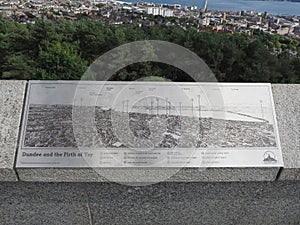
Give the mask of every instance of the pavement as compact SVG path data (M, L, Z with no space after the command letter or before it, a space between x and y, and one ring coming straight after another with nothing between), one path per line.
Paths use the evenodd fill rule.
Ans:
M286 224L300 224L300 181L277 181L273 182L266 182L186 183L161 183L148 186L129 186L113 183L47 183L25 182L0 182L0 224L8 225L13 224L27 225L76 224L90 225L99 224L182 224L203 224L207 225L220 224L256 224Z

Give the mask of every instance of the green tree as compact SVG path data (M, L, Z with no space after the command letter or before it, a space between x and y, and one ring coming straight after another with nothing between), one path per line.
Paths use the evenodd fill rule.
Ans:
M46 41L39 50L39 54L37 60L38 69L37 67L36 77L39 79L43 79L58 80L62 79L67 80L75 80L80 79L87 67L87 62L82 59L78 53L75 47L70 44L65 44L67 43L62 44L59 42L50 43Z
M5 58L5 63L1 65L1 69L3 72L1 78L6 79L33 79L33 72L34 70L32 66L33 65L33 61L29 60L27 56L21 53L16 53L8 55Z
M83 20L76 21L75 23L74 40L78 41L79 43L79 47L82 58L86 60L90 63L96 59L99 56L105 52L110 49L111 43L110 45L111 40L109 40L105 37L111 36L110 35L109 29L108 29L102 25L95 21L82 19Z

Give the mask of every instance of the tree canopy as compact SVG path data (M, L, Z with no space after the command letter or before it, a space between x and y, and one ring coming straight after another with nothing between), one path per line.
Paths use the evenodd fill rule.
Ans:
M59 21L37 20L35 24L20 24L0 18L0 79L34 79L59 80L80 79L87 67L98 57L109 50L129 42L140 40L161 40L173 42L191 50L205 61L214 73L219 81L228 82L260 82L283 83L300 83L300 45L299 41L277 35L272 35L257 31L251 36L244 34L227 34L210 31L200 31L192 27L185 30L178 26L172 26L158 25L141 27L127 24L119 25L105 25L89 19L82 19L75 21ZM133 80L148 76L158 76L175 81L193 81L190 77L182 71L169 65L152 62L144 62L131 65L123 69L113 76L113 80Z

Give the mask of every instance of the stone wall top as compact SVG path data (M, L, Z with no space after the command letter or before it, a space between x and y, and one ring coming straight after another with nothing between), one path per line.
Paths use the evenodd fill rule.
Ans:
M13 181L17 179L14 169L15 158L18 141L19 131L21 119L23 104L25 93L26 85L27 81L8 81L0 80L0 139L0 181Z
M285 164L283 169L275 168L210 168L205 170L185 168L166 181L168 182L196 182L207 181L211 182L226 181L275 181L276 179L289 180L300 180L300 85L274 84L272 87L280 139ZM1 124L0 131L0 181L14 181L18 180L33 181L49 181L53 182L70 181L79 181L83 182L94 181L102 182L107 181L96 173L91 169L69 168L21 168L15 169L15 157L18 145L21 119L24 100L26 93L26 81L2 81L0 83L0 101L1 105L0 112L0 120ZM129 169L125 171L124 175L129 177L135 171ZM162 167L157 174L159 175L165 173Z

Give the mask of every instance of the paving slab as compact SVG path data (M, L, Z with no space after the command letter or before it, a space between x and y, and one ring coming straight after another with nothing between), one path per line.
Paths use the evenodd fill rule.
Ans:
M190 183L184 182L171 182L137 187L122 185L114 183L54 183L44 182L40 183L32 182L0 182L0 224L110 224L213 224L276 224L293 224L298 225L300 220L300 181L276 181L272 182L197 182Z
M127 187L111 185L99 186L95 184L95 188L90 188L89 192L91 211L93 220L93 224L102 224L106 223L113 224L218 224L299 224L300 218L299 212L300 206L299 189L299 183L269 182L256 182L218 183L165 183L143 187ZM106 190L110 190L108 194Z
M87 225L91 224L88 210L89 206L86 204L79 204L57 203L46 203L48 202L40 203L35 203L27 202L29 203L10 204L12 205L0 203L1 207L0 214L0 224L13 225L19 224L26 225L40 224L55 225L59 224L70 225Z

